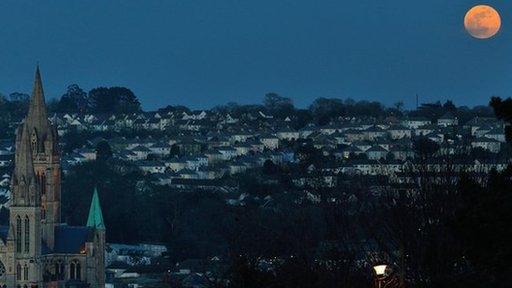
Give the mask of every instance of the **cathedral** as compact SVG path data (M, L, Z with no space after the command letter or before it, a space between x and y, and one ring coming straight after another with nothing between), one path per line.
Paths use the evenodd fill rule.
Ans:
M61 221L61 178L60 157L57 131L48 120L39 66L36 71L33 92L30 101L28 115L16 130L16 140L15 165L12 177L10 207L10 218L8 226L0 226L0 288L59 287L105 287L105 229L97 191L93 195L88 218L85 226L69 226Z

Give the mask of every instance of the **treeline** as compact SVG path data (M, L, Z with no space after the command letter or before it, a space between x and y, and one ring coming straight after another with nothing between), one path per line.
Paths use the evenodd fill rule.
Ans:
M435 121L449 111L462 122L467 121L474 117L493 117L493 110L488 106L476 106L471 108L466 106L457 106L451 101L430 103L426 103L413 110L406 110L402 101L388 107L379 102L374 101L333 98L316 98L308 108L296 108L291 97L282 96L276 93L267 93L261 104L242 105L232 102L212 108L214 112L228 113L235 118L249 113L256 115L261 112L281 120L290 118L293 128L298 129L310 123L321 125L326 125L340 118L364 117L380 119L388 117L424 117L430 120ZM50 112L67 113L77 113L81 114L90 113L95 114L130 113L142 111L141 104L137 97L130 89L123 87L98 87L87 92L75 84L67 86L66 92L60 97L48 100L48 108ZM0 118L0 129L5 128L7 123L22 119L28 108L29 95L22 93L13 93L6 97L0 95L0 112L5 112ZM184 112L191 113L190 109L184 106L168 106L157 110L161 112Z
M54 103L54 107L50 107L56 112L67 113L126 113L141 112L141 105L137 97L130 89L123 87L100 87L92 89L87 93L77 85L74 84L67 87L66 93L61 96L59 100Z
M335 98L317 98L308 108L304 109L296 108L291 98L281 96L275 93L268 93L265 96L262 104L244 105L240 105L236 103L231 103L213 108L216 111L229 113L233 116L237 117L247 113L257 113L261 111L278 118L285 119L286 117L293 118L295 128L302 128L305 124L313 122L319 125L325 125L339 118L354 117L369 117L378 119L382 119L388 117L423 117L435 121L448 112L459 118L463 122L467 121L476 116L483 117L491 117L494 115L492 109L488 106L476 106L471 108L466 106L461 106L457 107L452 101L429 103L423 104L414 110L406 110L402 102L397 102L392 107L387 107L380 102L363 100L357 101L349 98L345 99Z
M94 113L132 113L141 111L141 105L136 95L130 89L123 87L99 87L86 92L77 85L73 84L67 87L66 91L61 97L47 100L47 108L50 113ZM24 118L28 111L30 96L29 94L18 92L14 92L6 96L0 93L0 134L3 138L12 136L14 132L14 128L12 124L18 122Z
M141 104L136 95L130 89L123 87L98 87L86 92L76 84L68 85L65 93L60 98L47 99L47 104L49 112L70 113L132 113L141 111ZM15 92L5 96L0 93L0 111L4 113L2 119L11 120L18 120L25 116L27 112L30 95L25 93Z

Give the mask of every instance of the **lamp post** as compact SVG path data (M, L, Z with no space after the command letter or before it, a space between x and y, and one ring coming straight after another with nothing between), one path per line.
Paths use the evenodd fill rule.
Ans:
M384 278L385 280L387 265L385 264L374 265L373 268L375 273L376 279L375 284L376 288L381 288Z

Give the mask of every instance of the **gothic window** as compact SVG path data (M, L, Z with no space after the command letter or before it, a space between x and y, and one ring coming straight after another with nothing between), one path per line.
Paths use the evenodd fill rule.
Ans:
M76 276L75 271L75 263L73 262L71 263L70 264L70 269L69 267L70 273L69 273L70 275L70 279L75 279Z
M22 232L22 225L20 216L17 216L16 221L16 251L18 252L22 252L22 246L21 242Z
M76 279L80 280L81 278L81 267L80 263L76 263Z
M35 131L33 131L31 138L31 147L33 151L36 151L37 145L37 135Z
M46 193L46 175L43 173L41 177L42 177L41 185L42 193L41 191L42 195L45 195Z
M25 237L24 241L25 247L25 252L28 253L30 249L30 221L27 215L25 218L24 225L25 223Z
M0 277L1 277L5 274L6 270L4 265L0 260Z
M16 271L16 278L17 280L21 280L22 273L22 269L20 264L17 264Z
M81 278L81 266L78 260L73 260L70 264L70 279L75 279L80 280Z
M55 272L57 280L64 280L64 265L63 261L60 260L55 263Z
M46 176L44 172L38 172L36 176L39 184L39 187L41 195L45 195L46 193Z
M27 265L25 263L24 270L24 279L25 281L29 279L29 269Z

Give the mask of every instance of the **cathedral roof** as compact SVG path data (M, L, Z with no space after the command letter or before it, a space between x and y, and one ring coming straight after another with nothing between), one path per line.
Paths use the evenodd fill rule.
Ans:
M55 245L53 253L60 253L77 254L81 252L85 246L85 243L92 241L93 230L89 227L77 226L71 226L63 225L61 226L57 226L55 232Z
M104 221L103 219L102 212L98 195L97 189L95 187L93 195L89 212L89 214L86 226L98 229L105 229Z

